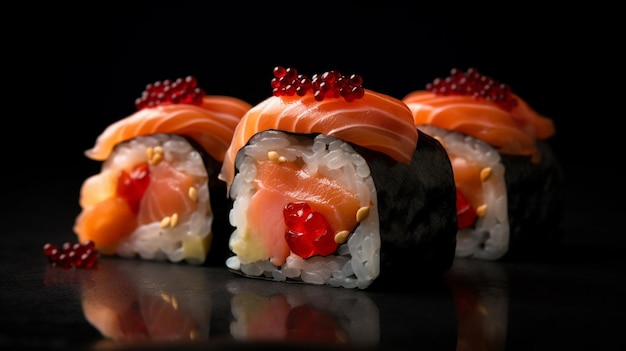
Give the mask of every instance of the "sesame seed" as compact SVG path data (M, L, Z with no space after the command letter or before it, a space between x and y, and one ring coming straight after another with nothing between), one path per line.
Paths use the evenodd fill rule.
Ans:
M170 225L171 227L175 227L178 223L178 220L179 218L177 213L175 213L171 216L171 220Z
M350 233L349 231L345 230L341 231L340 231L335 234L334 239L337 244L341 244L345 243Z
M485 216L487 210L487 206L488 205L484 204L480 206L476 209L476 212L477 216L481 218Z
M199 201L198 200L198 193L196 188L192 186L188 188L188 196L195 202Z
M150 159L149 160L150 165L155 165L159 163L163 158L163 154L161 153L154 153L153 157Z
M362 207L357 210L356 217L357 222L361 222L366 219L369 215L370 211L370 207L364 206L366 207Z
M279 159L279 154L275 151L269 151L267 154L268 159L272 161L275 161Z
M482 169L480 173L480 177L481 181L485 181L491 176L492 172L492 168L490 167L486 167Z

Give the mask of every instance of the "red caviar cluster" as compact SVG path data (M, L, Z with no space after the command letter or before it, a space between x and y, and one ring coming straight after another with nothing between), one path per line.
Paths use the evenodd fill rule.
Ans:
M43 251L53 265L57 265L67 269L74 267L81 268L96 268L98 257L98 253L95 247L95 242L88 240L82 243L75 243L65 242L60 248L56 245L51 243L46 243L43 247Z
M463 193L457 188L456 191L456 198L457 220L458 228L461 229L467 228L473 226L477 218L477 213L475 209L471 205Z
M285 205L283 212L285 223L288 229L285 235L285 238L291 251L303 258L308 258L315 255L327 256L336 251L338 245L334 239L335 232L326 219L321 213L312 210L308 204L304 202L296 202Z
M134 167L130 171L122 170L119 174L116 191L116 195L124 200L128 203L129 207L134 214L138 214L140 204L146 190L150 183L150 169L148 163L143 162Z
M147 85L140 98L136 99L135 106L138 110L154 107L164 104L186 104L201 105L203 97L205 93L202 89L198 87L197 79L193 76L188 76L185 78L179 78L174 81L169 80L157 81Z
M344 76L338 71L332 70L321 74L316 74L311 77L306 75L298 74L297 70L293 68L285 68L281 66L276 66L273 71L274 77L271 82L274 96L294 96L292 95L304 96L307 92L312 91L316 100L321 101L327 98L338 98L342 97L349 102L362 98L364 95L364 90L362 86L362 76L354 74L349 77Z
M481 74L476 68L470 68L464 72L457 68L453 68L450 72L450 76L443 78L436 78L433 82L426 85L426 89L438 95L463 95L472 96L477 99L484 99L495 103L504 110L509 111L516 107L518 103L517 99L512 95L510 87L507 85L499 82L488 76Z

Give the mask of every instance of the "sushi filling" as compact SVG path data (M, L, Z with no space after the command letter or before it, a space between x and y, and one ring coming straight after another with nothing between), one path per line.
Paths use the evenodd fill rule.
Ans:
M186 261L191 264L201 264L205 261L212 237L211 228L213 220L213 214L210 203L207 172L202 156L185 138L171 134L156 134L147 136L141 136L118 145L109 158L103 165L101 173L88 179L82 189L84 213L91 211L99 206L99 201L88 199L86 194L99 194L100 198L123 197L130 205L132 199L135 204L128 220L133 222L130 233L114 233L110 230L104 235L114 235L120 238L114 251L117 255L128 258L138 256L150 260L168 260L172 262ZM121 193L119 174L126 174L125 190ZM88 237L97 235L83 228L81 235ZM139 180L137 173L140 168L143 173L143 180ZM101 240L95 237L94 241L98 244ZM98 216L108 216L105 212Z
M345 141L326 135L302 135L270 130L256 134L237 155L236 162L237 173L230 191L233 204L229 218L231 225L235 228L230 238L229 247L235 255L227 259L226 267L249 276L262 277L278 281L294 281L352 288L366 288L378 276L380 244L376 189L367 162Z
M440 140L448 153L452 164L456 186L461 195L466 198L475 216L470 225L460 226L457 233L457 242L454 256L461 257L470 257L488 260L494 260L500 258L508 251L510 231L509 225L507 192L505 178L505 169L498 151L489 145L477 139L430 125L425 125L418 128L424 132ZM461 217L465 214L458 213L460 224L464 222Z

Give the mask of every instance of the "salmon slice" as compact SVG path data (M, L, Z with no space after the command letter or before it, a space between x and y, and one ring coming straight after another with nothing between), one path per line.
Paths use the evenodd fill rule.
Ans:
M497 148L502 154L525 155L533 155L537 153L535 139L546 139L554 135L555 129L552 121L536 112L518 96L514 95L519 103L510 112L506 111L493 102L475 99L471 96L459 95L441 96L428 91L415 91L402 98L412 112L415 125L431 125L468 135L483 141Z
M79 199L80 208L88 208L108 199L115 197L118 173L111 170L103 170L101 173L91 176L84 181L81 187Z
M321 213L329 223L335 232L346 230L352 232L357 225L356 214L361 205L357 195L347 190L335 181L318 174L309 174L292 162L282 163L270 161L259 161L257 165L257 175L255 179L257 190L251 199L247 214L248 227L246 232L249 236L242 241L251 241L246 248L235 247L234 252L239 256L248 256L251 262L269 258L276 267L283 265L291 252L284 237L287 230L283 215L283 209L289 202L307 202L313 211ZM258 256L250 257L257 254L247 251L253 247L258 249Z
M120 243L129 236L137 226L137 221L136 217L125 200L117 197L111 197L92 206L83 209L77 217L73 228L78 237L80 243L91 239L96 245L97 250L101 253L107 255L115 254Z
M417 134L411 112L406 105L399 100L384 94L365 89L363 98L348 102L340 98L328 98L318 102L311 93L303 96L272 96L253 107L244 115L234 132L231 144L224 157L220 178L230 186L234 177L234 161L237 153L249 140L252 136L261 131L273 129L303 134L320 133L336 137L343 140L369 149L381 152L400 162L410 163L417 144Z
M196 203L188 194L191 187L199 187L204 179L197 179L185 173L174 168L168 162L161 162L155 166L152 166L150 170L150 183L142 197L138 220L139 225L160 221L164 218L176 214L180 221L185 221L191 213L195 211L197 207Z
M234 97L213 95L203 97L202 106L187 104L169 104L140 110L133 114L110 125L103 133L99 135L94 146L85 152L86 156L94 160L104 161L109 157L114 147L120 143L142 135L147 135L160 133L187 136L194 140L210 155L217 161L222 162L224 155L230 143L233 132L241 117L252 106L246 102Z
M357 195L347 190L335 180L324 177L318 173L310 174L291 162L283 163L268 161L257 162L257 176L255 180L258 189L262 189L283 194L291 202L305 201L310 205L313 211L321 212L336 232L344 230L352 231L356 225L356 213L360 207L360 202Z

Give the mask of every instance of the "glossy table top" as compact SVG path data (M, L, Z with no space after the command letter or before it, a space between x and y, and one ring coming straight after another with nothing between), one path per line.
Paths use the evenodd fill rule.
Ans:
M194 266L109 257L100 257L97 269L66 269L49 264L42 251L44 242L76 241L70 229L78 209L71 195L81 183L77 181L58 181L35 194L21 192L9 193L9 199L18 205L3 210L6 217L1 249L3 287L0 291L0 345L10 347L61 349L199 349L256 349L263 346L274 349L326 349L531 350L571 349L581 345L607 346L619 340L623 324L624 268L625 258L618 246L577 244L576 239L589 233L575 231L586 228L585 221L594 217L579 216L573 223L568 219L569 234L549 258L529 261L497 262L457 259L452 268L439 279L413 282L408 279L392 286L365 291L290 283L280 283L242 277L218 266ZM26 201L37 197L44 200L37 203ZM618 230L610 225L602 230Z

